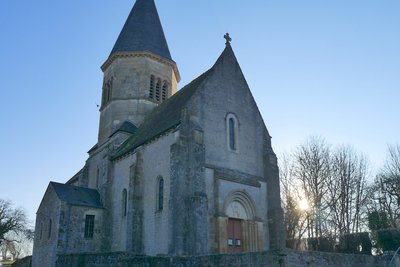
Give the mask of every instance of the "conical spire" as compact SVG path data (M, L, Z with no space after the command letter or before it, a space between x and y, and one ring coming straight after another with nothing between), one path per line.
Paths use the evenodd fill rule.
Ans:
M167 43L159 17L154 0L137 0L115 44L111 54L118 52L142 52L147 51L168 59L172 60Z

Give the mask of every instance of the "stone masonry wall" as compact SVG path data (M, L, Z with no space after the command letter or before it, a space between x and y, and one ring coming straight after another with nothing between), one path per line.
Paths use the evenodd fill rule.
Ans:
M59 230L59 225L60 211L61 203L56 194L52 186L50 184L46 191L45 195L39 208L37 214L36 219L35 234L33 250L33 255L32 262L33 266L54 266L56 259L56 254L60 251L57 251L59 238L58 236Z
M100 266L105 267L111 266L120 267L149 267L153 266L162 267L199 267L203 266L212 267L262 267L266 266L281 267L315 267L319 266L330 267L376 267L387 266L392 257L391 255L383 256L375 256L315 252L304 252L288 250L285 254L281 254L275 251L235 254L226 254L190 257L172 257L164 256L160 257L138 256L126 253L83 254L64 255L60 255L57 261L57 267L81 266L90 267ZM395 267L400 266L400 260L398 255L390 267ZM286 261L282 260L286 254Z
M392 255L380 256L357 255L353 254L328 253L318 252L308 252L288 250L287 257L287 261L288 267L317 267L321 266L328 267L378 267L387 266L392 258ZM394 262L393 262L390 267L396 267L400 266L400 259L397 255Z

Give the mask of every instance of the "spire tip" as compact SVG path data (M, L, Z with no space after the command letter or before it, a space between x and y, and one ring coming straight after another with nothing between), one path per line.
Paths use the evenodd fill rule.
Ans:
M226 33L224 36L224 37L226 41L225 45L226 43L226 45L230 45L230 44L232 40L229 34L230 33Z

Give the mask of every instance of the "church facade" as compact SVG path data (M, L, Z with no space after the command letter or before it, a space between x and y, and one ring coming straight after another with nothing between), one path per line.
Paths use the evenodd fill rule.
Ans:
M227 35L225 48L213 66L207 71L178 91L177 87L180 77L177 64L172 60L155 5L154 0L137 0L108 58L102 67L104 77L98 139L97 144L89 150L89 156L83 168L65 184L50 182L37 212L33 257L33 266L54 266L58 254L126 251L141 255L200 255L260 251L284 248L283 214L280 204L279 176L276 156L272 149L270 136L231 47L229 35Z

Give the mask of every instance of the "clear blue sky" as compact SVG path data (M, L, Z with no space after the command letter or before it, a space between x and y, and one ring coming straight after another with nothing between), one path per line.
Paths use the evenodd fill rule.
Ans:
M331 144L349 144L368 155L375 169L381 166L388 143L400 142L400 14L400 0L334 0L329 1L301 0L257 0L253 1L223 0L184 1L180 0L156 0L157 5L172 55L180 70L182 78L180 88L212 66L224 47L223 34L228 31L231 35L233 48L273 139L273 146L278 155L300 144L308 135L321 135ZM86 152L96 143L99 115L96 103L100 102L102 75L100 67L107 58L135 0L68 0L13 0L3 2L0 11L0 69L2 100L0 106L1 122L0 141L1 149L0 198L11 199L16 205L25 207L32 221L49 181L65 182L82 167L87 157Z

